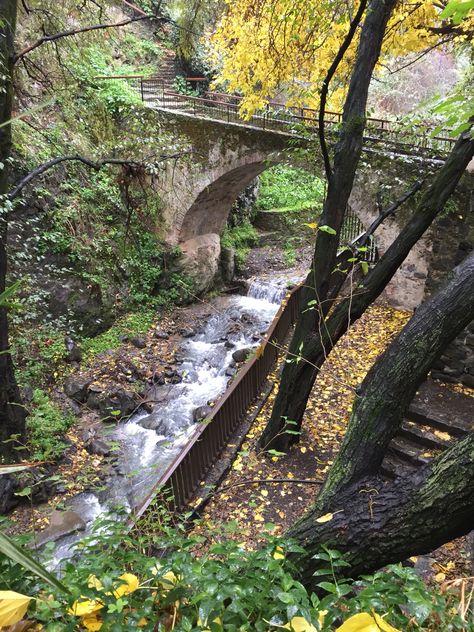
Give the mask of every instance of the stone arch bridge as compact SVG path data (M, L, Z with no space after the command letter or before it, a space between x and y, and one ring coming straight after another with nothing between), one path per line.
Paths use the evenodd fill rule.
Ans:
M193 113L155 106L153 115L158 117L171 135L179 139L182 146L192 147L194 153L188 158L166 166L162 172L153 178L152 187L159 193L162 203L162 223L159 228L160 235L171 245L179 245L184 255L182 262L185 270L196 276L195 271L200 269L200 290L206 289L218 269L220 253L220 236L226 225L229 212L238 196L254 178L273 165L286 161L295 162L294 152L289 151L294 145L294 135L243 124L230 124L226 121L196 117ZM350 206L365 227L378 215L377 198L381 191L387 199L393 199L409 188L411 183L436 167L439 160L370 148L363 155L356 182L351 195ZM394 306L412 309L423 301L433 253L433 242L431 232L417 244L386 291L386 297ZM378 229L376 238L379 252L383 253L399 232L399 228L413 210L413 202L409 201L394 218L390 218ZM322 162L316 157L313 165L306 165L317 175L323 173Z

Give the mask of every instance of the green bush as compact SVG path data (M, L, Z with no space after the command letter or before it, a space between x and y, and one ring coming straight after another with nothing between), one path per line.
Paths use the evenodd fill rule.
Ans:
M39 389L35 389L33 393L32 406L31 410L27 419L27 429L28 447L34 460L57 460L62 454L67 444L62 440L65 434L71 426L74 418L70 415L66 415L53 403L45 392Z
M221 245L225 248L233 248L235 252L237 268L240 269L244 266L246 258L251 246L257 242L258 238L258 234L256 230L249 221L247 221L232 228L227 227L224 232L221 238Z
M61 579L69 594L32 579L28 572L13 564L0 563L4 587L34 596L29 617L44 624L46 632L62 632L83 629L118 632L136 629L161 632L172 629L178 632L206 631L213 632L275 632L280 629L332 632L357 613L383 617L385 622L404 632L473 631L473 625L459 616L455 594L448 591L442 595L428 589L412 569L394 565L356 582L338 579L339 570L347 564L338 552L323 547L317 556L327 568L318 595L309 593L299 581L297 568L291 561L291 556L303 550L296 543L267 535L265 545L252 552L239 543L235 525L214 526L211 532L201 527L202 535L189 535L183 526L171 527L164 510L156 510L145 525L142 520L133 531L128 531L116 516L97 520L94 532L82 540L79 553L62 564ZM159 558L150 552L160 550Z
M320 205L323 199L324 191L323 181L304 169L282 165L278 165L262 173L260 177L260 192L256 207L261 210L269 210L278 209L292 211L302 210Z

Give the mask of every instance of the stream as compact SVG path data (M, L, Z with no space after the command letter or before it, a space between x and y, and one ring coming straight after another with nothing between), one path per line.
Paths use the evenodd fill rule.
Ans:
M95 519L105 513L111 513L117 507L123 507L128 512L133 512L149 494L163 473L186 444L195 426L193 415L196 408L207 405L225 392L229 379L236 371L233 353L240 349L255 348L268 328L287 291L288 279L281 278L270 282L257 279L251 282L247 296L236 295L214 299L208 304L214 312L194 335L182 343L177 354L177 362L182 381L176 384L168 384L153 387L152 398L155 402L152 413L139 412L124 423L118 424L109 437L119 446L117 461L114 466L115 475L105 490L95 493L82 493L67 501L67 509L78 514L86 523L86 530L66 535L56 540L52 559L47 566L54 568L73 554L76 543L90 531Z

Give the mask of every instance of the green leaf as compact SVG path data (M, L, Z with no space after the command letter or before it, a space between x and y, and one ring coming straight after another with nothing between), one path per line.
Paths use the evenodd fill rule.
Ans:
M0 552L2 553L14 562L19 564L42 579L47 583L63 592L69 593L69 590L53 575L20 547L4 534L0 530Z
M323 226L319 226L319 230L323 232L327 233L331 235L335 235L338 233L334 229L326 225L321 225Z
M360 264L362 271L364 275L368 274L369 269L369 265L368 262L364 261L361 261Z

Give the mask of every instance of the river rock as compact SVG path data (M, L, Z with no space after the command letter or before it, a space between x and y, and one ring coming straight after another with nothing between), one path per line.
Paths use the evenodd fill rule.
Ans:
M133 337L130 339L130 343L137 348L141 349L146 348L146 340L142 337Z
M190 329L180 329L179 332L180 335L185 338L190 338L196 335L196 333L194 330Z
M193 412L193 422L195 423L200 422L204 420L209 417L212 413L212 407L208 406L198 406Z
M160 339L165 340L169 339L169 335L168 333L158 329L154 332L154 336L156 339Z
M179 261L180 271L191 279L194 291L199 294L209 289L212 285L219 267L220 253L221 248L219 235L214 233L207 233L188 240L180 244L182 255Z
M230 367L226 369L225 374L225 375L229 377L233 377L235 374L237 369Z
M103 456L105 457L110 455L111 449L109 444L105 440L98 437L92 437L85 445L87 452L93 455Z
M137 394L132 391L126 390L122 388L113 389L99 395L99 403L98 408L103 418L108 421L114 420L118 421L124 417L129 416L137 407L139 402Z
M79 403L85 403L88 397L88 390L92 380L86 377L78 375L73 375L66 379L64 386L64 391L66 395L75 401Z
M232 355L233 360L238 363L240 363L244 362L249 354L253 352L251 348L243 348L235 351Z
M48 527L37 535L36 542L36 547L41 547L45 542L55 541L66 535L85 530L86 526L86 522L74 511L58 511L54 510L50 517L50 523Z
M146 429L153 430L160 434L167 434L167 427L166 423L158 414L152 414L138 421L139 425Z
M232 342L228 340L227 339L223 347L230 349L235 347L236 346L235 343Z
M78 345L71 337L66 335L64 339L65 346L66 350L66 355L65 360L70 363L76 362L79 363L82 358L82 353Z

